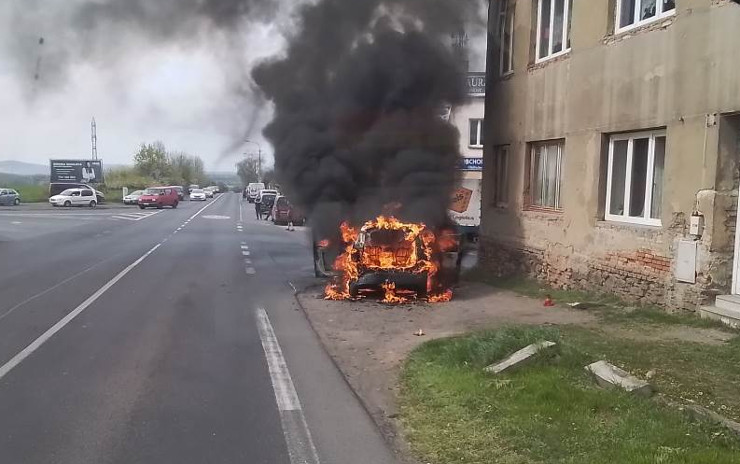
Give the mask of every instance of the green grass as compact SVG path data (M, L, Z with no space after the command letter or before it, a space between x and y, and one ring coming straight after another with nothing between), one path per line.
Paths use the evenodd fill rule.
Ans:
M717 347L701 347L691 343L673 343L669 346L658 343L617 340L580 328L526 328L514 327L462 337L429 342L415 351L406 363L401 380L401 418L413 450L422 461L437 464L456 462L469 463L718 463L740 463L740 441L721 428L691 420L681 412L647 399L617 391L597 389L583 367L593 361L604 358L632 369L659 368L654 384L668 393L678 393L704 383L702 377L712 374L718 381L706 383L708 390L730 397L738 391L740 348L738 343ZM532 363L509 374L495 376L482 372L483 367L530 343L544 338L560 343L551 356L542 355ZM720 377L728 374L732 377L719 392ZM656 360L671 360L664 374ZM674 391L668 386L677 381Z
M9 187L18 191L21 197L21 202L28 203L46 202L48 198L49 187L46 183L45 185L20 185L13 187L14 186Z
M669 313L659 307L630 304L611 294L573 290L565 290L552 288L535 280L519 277L497 277L482 269L476 269L467 273L463 277L468 280L484 283L494 287L515 292L532 298L543 299L549 295L557 305L567 305L571 303L587 303L591 305L587 310L596 313L605 323L636 324L661 324L682 325L701 328L713 328L735 333L739 331L730 328L718 321L707 319L703 319L695 315L686 313Z

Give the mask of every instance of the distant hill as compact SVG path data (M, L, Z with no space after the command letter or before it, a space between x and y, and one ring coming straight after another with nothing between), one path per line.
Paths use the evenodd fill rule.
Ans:
M220 172L214 171L212 172L206 172L206 174L209 178L215 182L222 182L228 184L237 184L240 182L240 178L238 176L235 172Z
M0 173L12 174L20 176L49 175L49 166L12 160L0 161Z
M0 187L16 187L24 185L44 184L48 184L49 180L49 175L17 175L0 172Z

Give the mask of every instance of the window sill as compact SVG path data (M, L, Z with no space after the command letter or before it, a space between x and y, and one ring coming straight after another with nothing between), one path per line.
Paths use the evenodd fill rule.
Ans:
M559 57L564 56L570 53L572 48L568 48L559 52L551 54L551 55L541 58L539 58L535 59L535 65L540 64L542 64L555 59Z
M610 215L606 215L604 222L628 225L629 226L638 226L658 228L662 228L662 222L658 219L648 219L632 217L616 216Z
M643 28L676 16L675 8L668 13L665 13L655 17L646 19L630 25L615 30L615 35L619 35Z
M471 149L482 149L485 147L482 145L468 145L468 148Z
M564 52L558 53L545 58L539 59L532 63L527 67L529 72L543 68L554 63L558 63L566 60L570 57L571 49L569 49Z
M595 227L609 229L618 229L636 231L636 230L648 232L662 232L663 228L662 225L649 224L643 223L620 221L605 219L607 220L598 220Z
M612 34L606 36L603 41L604 44L609 44L621 41L629 38L635 35L665 29L673 24L677 16L673 13L656 18L617 30Z
M503 80L502 81L510 79L514 74L514 71L512 70L510 71L509 71L502 73L499 74L499 80Z
M548 207L533 205L528 205L523 208L524 213L525 212L540 213L544 213L558 215L563 215L563 208L558 208Z

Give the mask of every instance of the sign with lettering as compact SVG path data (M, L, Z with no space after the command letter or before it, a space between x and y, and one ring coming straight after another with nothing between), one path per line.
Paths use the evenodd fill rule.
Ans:
M102 160L50 160L51 176L51 182L99 183L104 183L103 173Z
M482 72L480 73L472 72L467 74L467 83L468 95L474 97L481 97L485 96L486 92L486 74Z
M483 158L473 157L460 158L458 165L458 169L465 171L483 171Z

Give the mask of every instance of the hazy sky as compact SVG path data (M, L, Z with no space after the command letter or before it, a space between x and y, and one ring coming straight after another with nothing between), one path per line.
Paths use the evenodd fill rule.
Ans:
M286 13L282 13L275 25L251 24L237 37L197 29L186 41L142 40L126 29L96 30L95 34L81 35L59 26L65 14L77 0L0 0L0 160L16 160L44 164L51 158L83 158L91 156L90 121L96 118L99 156L108 164L130 164L139 143L160 140L171 150L184 151L201 156L210 170L231 170L244 153L257 151L254 145L241 143L249 126L253 127L250 139L260 142L267 159L271 158L271 147L261 136L261 129L270 118L270 107L251 95L249 72L255 62L280 52L284 43L282 32L291 28ZM480 57L485 48L485 40L476 40L471 47ZM85 49L84 57L78 58L72 50ZM18 11L22 11L23 23L19 25ZM35 68L38 61L39 78L35 80ZM38 45L38 37L44 37L44 45ZM292 6L300 2L287 1Z
M181 47L170 44L144 44L131 50L114 50L105 60L73 61L67 70L58 69L55 53L65 49L63 34L27 31L35 39L20 61L9 37L10 5L3 0L0 4L0 160L15 160L46 164L50 158L69 157L89 157L91 152L90 125L92 117L96 118L99 157L109 164L130 164L139 143L160 140L170 149L186 151L201 156L210 170L232 170L242 153L256 151L256 145L239 143L252 118L256 116L256 124L249 138L260 142L269 159L270 145L261 138L261 128L270 118L270 105L254 104L248 94L237 90L250 88L249 65L263 57L279 53L284 41L277 26L253 25L239 39L243 63L232 63L233 38L205 35ZM34 79L35 62L40 58L39 79ZM45 38L45 44L39 45L36 36ZM58 5L71 0L54 0Z

